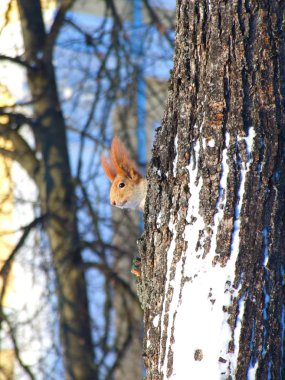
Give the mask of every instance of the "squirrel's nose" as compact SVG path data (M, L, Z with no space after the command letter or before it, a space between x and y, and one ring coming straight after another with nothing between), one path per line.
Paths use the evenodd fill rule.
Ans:
M116 206L116 202L114 201L113 201L110 203L114 206Z

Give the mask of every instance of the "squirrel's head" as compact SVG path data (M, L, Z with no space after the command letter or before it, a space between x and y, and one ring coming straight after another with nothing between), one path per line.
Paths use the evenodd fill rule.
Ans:
M141 207L142 202L145 196L143 183L144 179L138 170L136 165L133 160L131 160L125 147L118 137L114 137L111 145L110 154L108 158L104 156L101 157L101 164L106 175L112 183L110 191L110 203L114 206L122 208L137 208Z

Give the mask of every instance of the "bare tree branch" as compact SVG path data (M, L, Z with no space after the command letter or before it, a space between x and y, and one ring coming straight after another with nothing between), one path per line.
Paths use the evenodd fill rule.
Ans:
M25 226L20 229L24 232L23 233L21 237L15 247L10 254L8 258L5 262L0 271L0 277L6 277L8 272L9 272L11 264L15 256L23 245L33 228L42 223L47 216L48 215L42 215L39 217L34 219L32 222Z
M82 267L86 270L91 269L95 269L99 270L106 275L109 279L110 280L114 282L114 284L121 286L124 291L125 291L131 296L132 300L140 306L137 295L131 288L129 283L122 278L114 271L111 268L104 264L102 264L95 262L84 262Z
M106 2L107 6L107 10L109 8L111 10L112 16L114 19L115 23L117 26L117 28L122 29L122 20L117 10L115 5L114 0L107 0Z
M29 70L35 70L35 67L31 65L27 62L23 60L21 56L17 56L13 57L4 55L5 54L0 54L0 60L8 61L19 65L24 67L25 68Z
M11 110L15 109L18 105L14 104L15 105L3 106L5 107L0 107L0 116L5 116L8 118L8 122L4 124L0 124L0 128L7 126L7 128L10 123L10 127L14 130L15 130L22 126L26 124L32 126L30 127L34 127L39 123L37 123L31 118L27 116L22 113L12 112ZM1 131L0 129L0 133L1 135Z
M38 180L37 175L39 171L40 165L39 161L35 158L35 152L28 144L22 136L16 130L9 127L9 125L0 125L0 136L7 139L11 141L13 145L13 150L9 150L4 148L0 148L2 154L15 160L19 162L21 165L27 172L30 177L37 181ZM18 118L21 119L21 117Z
M0 320L4 321L7 325L9 330L9 335L12 342L15 355L18 362L21 367L30 380L36 380L35 376L28 365L25 364L21 357L21 353L18 342L17 341L16 335L15 328L11 323L9 319L5 313L0 308Z
M167 28L162 22L158 14L155 10L153 6L150 5L149 0L143 0L143 1L150 16L153 21L153 23L157 28L160 34L164 35L171 47L173 47L173 40L169 34L167 30Z
M55 44L55 42L65 18L66 13L73 5L75 1L76 0L63 0L60 5L55 16L54 20L49 33L48 34L46 38L46 40L44 52L44 59L50 61L52 58L53 51Z

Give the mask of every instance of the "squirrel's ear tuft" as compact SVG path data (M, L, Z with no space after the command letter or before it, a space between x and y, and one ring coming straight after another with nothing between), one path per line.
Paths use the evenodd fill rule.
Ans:
M131 168L130 171L129 175L131 179L135 181L135 182L141 179L142 176L141 175L137 170L136 168Z
M112 183L113 181L117 175L116 171L112 163L103 155L101 157L101 164L104 171L106 175L109 179Z
M115 170L119 175L126 176L132 178L133 174L136 173L136 175L141 177L135 163L132 159L130 159L129 155L124 145L116 135L113 139L111 147L111 160Z

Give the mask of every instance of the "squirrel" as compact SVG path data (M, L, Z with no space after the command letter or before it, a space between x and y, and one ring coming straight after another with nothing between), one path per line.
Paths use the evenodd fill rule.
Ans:
M144 212L144 208L147 188L147 181L145 177L141 175L134 161L130 157L128 152L124 145L116 135L112 141L109 157L102 155L101 158L101 165L106 175L111 182L110 195L110 201L111 205L121 208L140 209Z
M110 201L111 205L121 208L141 209L143 212L144 210L145 201L147 189L147 179L141 175L134 161L130 157L128 152L124 145L116 135L112 141L109 157L102 155L101 158L101 165L106 175L112 183L110 190ZM141 259L137 256L133 261L131 273L138 277L141 277Z

